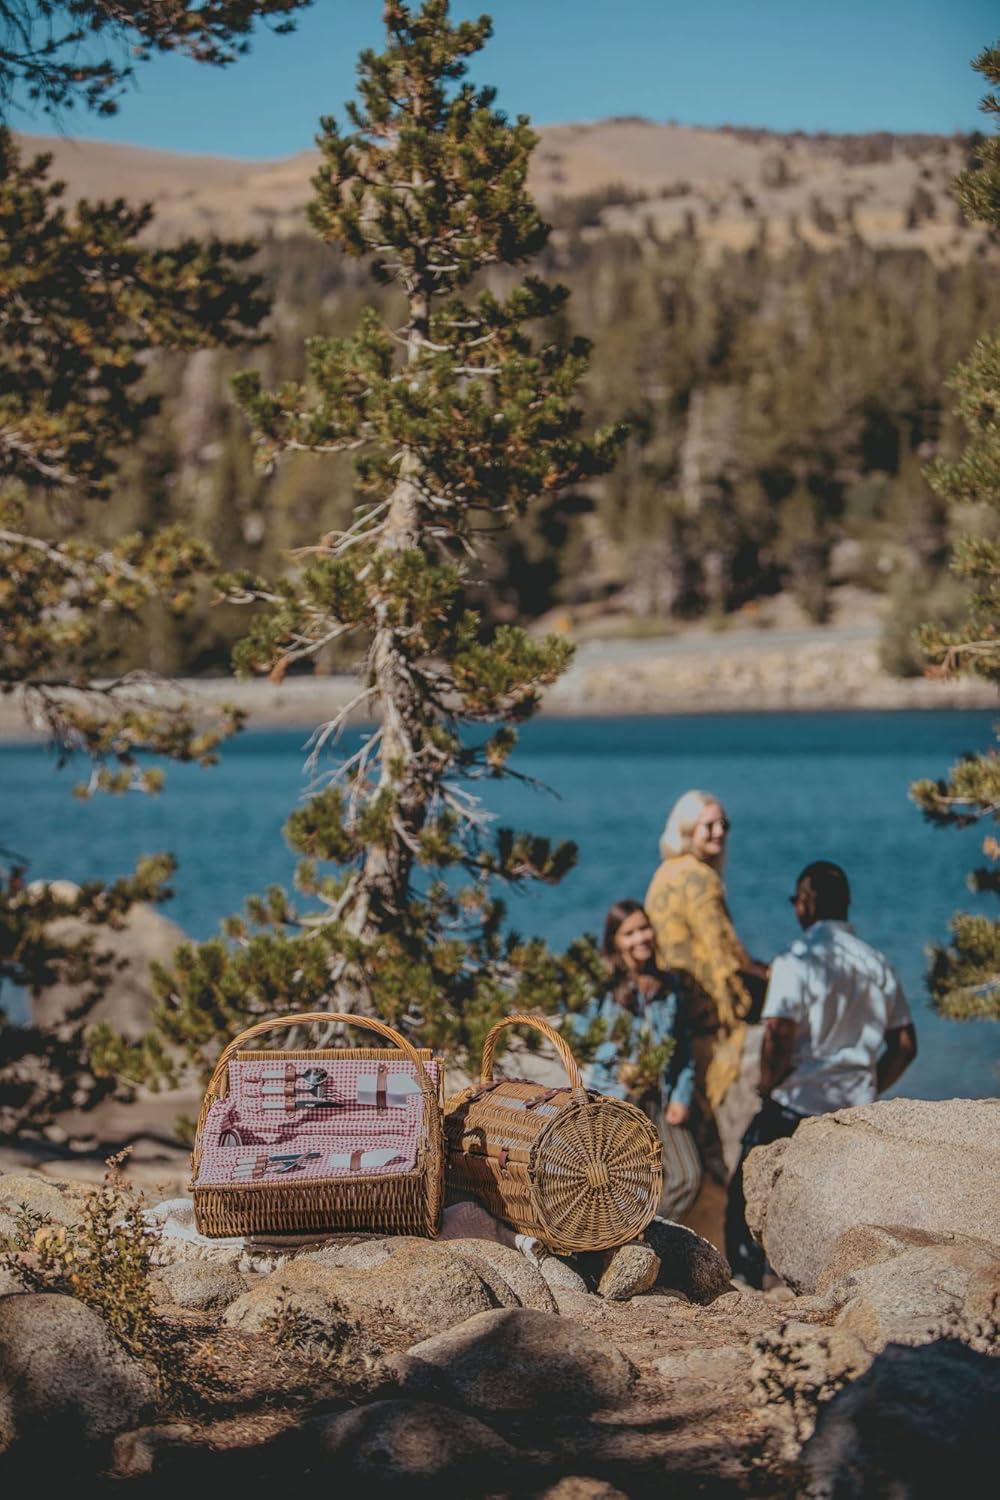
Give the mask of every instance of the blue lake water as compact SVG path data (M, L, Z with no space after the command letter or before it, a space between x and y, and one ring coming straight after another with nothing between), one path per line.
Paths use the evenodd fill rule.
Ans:
M853 918L860 933L889 954L911 996L922 1050L901 1091L928 1098L994 1095L1000 1082L1000 1025L943 1021L927 1007L923 978L926 945L945 939L950 913L982 902L965 889L966 873L978 860L982 831L942 831L926 825L906 796L912 779L942 774L963 751L988 745L993 715L967 712L853 714L835 713L541 720L526 727L515 766L555 790L557 797L514 783L486 786L487 799L502 821L580 844L580 863L560 887L512 896L511 921L562 945L583 930L598 931L609 902L627 895L642 896L657 859L657 845L666 810L680 792L698 786L722 798L732 821L727 883L735 924L752 952L767 960L793 939L797 930L788 900L798 869L816 857L832 858L848 869L855 895ZM304 733L255 731L234 742L214 770L172 767L162 796L72 800L69 789L83 771L57 771L44 751L25 745L0 746L4 846L31 858L31 877L108 878L127 870L140 854L169 848L181 861L168 914L193 936L204 939L248 894L290 879L293 861L281 838L281 824L303 791ZM14 1012L18 996L3 997Z

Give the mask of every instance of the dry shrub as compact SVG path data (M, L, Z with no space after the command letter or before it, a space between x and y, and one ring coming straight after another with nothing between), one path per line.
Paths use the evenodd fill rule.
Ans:
M14 1219L13 1252L1 1258L27 1291L59 1293L75 1297L95 1311L130 1355L153 1367L163 1397L180 1398L188 1386L181 1332L156 1311L152 1283L152 1250L159 1232L143 1219L144 1198L124 1177L121 1168L129 1153L125 1150L107 1161L104 1181L83 1198L81 1217L75 1225L60 1225L22 1204Z
M319 1319L291 1300L281 1296L275 1311L264 1322L262 1330L281 1353L294 1361L314 1365L326 1373L340 1367L343 1363L352 1333L357 1332L356 1327L343 1313L343 1309L332 1310L328 1318Z
M71 1226L54 1224L48 1216L36 1214L23 1204L15 1218L15 1250L22 1253L7 1257L7 1264L28 1291L64 1293L76 1297L96 1311L127 1350L141 1359L147 1357L157 1321L152 1294L152 1245L157 1235L142 1218L143 1198L124 1180L121 1170L127 1151L108 1159L104 1182L85 1197L79 1222Z

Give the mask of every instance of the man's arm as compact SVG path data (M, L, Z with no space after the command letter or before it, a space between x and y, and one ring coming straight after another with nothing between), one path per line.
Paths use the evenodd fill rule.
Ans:
M892 1086L903 1074L917 1055L917 1043L915 1026L911 1023L888 1031L885 1036L885 1049L878 1062L876 1071L877 1091L880 1095Z
M792 1072L797 1025L795 1021L785 1017L766 1019L761 1055L758 1093L765 1098Z

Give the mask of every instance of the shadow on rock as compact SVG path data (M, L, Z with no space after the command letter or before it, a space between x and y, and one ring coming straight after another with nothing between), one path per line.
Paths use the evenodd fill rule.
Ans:
M838 1393L820 1412L814 1434L802 1449L803 1496L811 1500L933 1500L957 1492L966 1500L995 1495L1000 1464L1000 1361L951 1339L917 1347L889 1346L874 1361L869 1370Z

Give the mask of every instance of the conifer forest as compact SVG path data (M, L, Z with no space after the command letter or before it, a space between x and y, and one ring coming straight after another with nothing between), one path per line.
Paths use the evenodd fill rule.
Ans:
M600 223L601 202L556 206L553 237L534 265L571 289L572 328L592 340L594 351L583 397L590 422L630 424L622 459L611 473L551 499L488 548L470 600L489 622L530 622L556 609L620 617L648 633L683 620L726 617L789 589L815 621L827 619L837 585L849 583L889 597L889 665L906 673L922 668L910 636L926 612L949 621L962 605L946 567L953 522L923 474L932 457L957 450L961 430L945 380L980 332L1000 315L993 257L972 253L951 264L938 265L921 249L874 248L849 233L827 250L802 240L779 252L768 247L766 225L752 247L709 256L696 228L665 240L638 215L627 229L579 227L579 217ZM246 567L273 566L296 541L306 517L334 529L351 514L356 500L349 464L330 467L303 453L269 474L255 470L245 424L228 391L242 357L219 350L158 356L149 377L161 407L124 463L112 503L101 512L109 534L173 523L190 526L224 557ZM346 332L366 303L392 314L392 289L372 288L355 262L303 234L264 241L252 265L273 305L258 363L269 383L302 377L304 339ZM202 602L175 622L155 614L122 639L120 669L148 663L164 673L224 671L241 619ZM502 290L504 273L490 270L485 280ZM343 660L330 650L327 669Z

